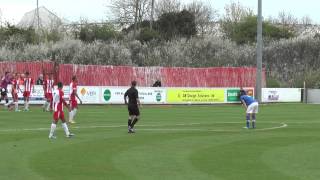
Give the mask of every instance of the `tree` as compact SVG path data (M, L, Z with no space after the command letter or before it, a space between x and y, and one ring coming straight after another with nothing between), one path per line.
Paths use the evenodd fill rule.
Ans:
M253 10L249 8L244 6L238 1L239 2L231 2L231 4L226 5L225 8L225 14L223 18L223 20L228 22L237 23L241 21L243 19L249 16L252 16L253 14Z
M196 27L195 18L195 14L187 10L183 10L178 14L177 23L178 31L181 36L190 38L191 36L196 35L197 32Z
M159 30L163 38L164 37L166 39L170 39L176 35L177 33L178 35L178 30L176 26L176 22L178 21L177 17L178 19L177 13L173 12L168 12L170 13L164 13L160 16L158 20Z
M153 40L157 40L160 39L160 36L158 32L154 30L149 28L149 27L145 28L142 28L138 37L138 39L141 43L148 42Z
M249 16L237 23L232 24L231 27L232 31L228 32L229 36L228 37L232 40L239 44L253 43L256 42L257 28L257 16ZM290 29L286 29L280 28L276 26L269 22L263 22L263 35L266 40L273 40L286 39L290 38L294 36L295 35L288 30Z
M105 41L118 38L119 36L118 32L115 29L113 25L108 23L100 24L91 24L87 23L82 25L81 25L80 29L79 38L81 41L88 42L92 42L96 40Z
M193 2L185 6L185 10L186 8L187 10L195 15L195 21L198 32L200 32L202 36L203 35L207 32L213 31L212 30L213 24L215 20L216 20L218 16L218 12L209 5L205 4L201 1L193 1Z
M155 18L160 18L161 15L167 13L176 13L181 11L182 7L180 0L161 0L157 2L155 8Z
M155 0L151 0L151 8L150 23L150 29L153 29L154 17L154 11L155 7L154 9L155 5L154 7L155 3Z
M197 33L195 21L195 15L187 10L183 10L180 12L175 12L165 13L160 16L158 22L159 31L164 39L168 40L174 37L178 36L185 37L189 38Z
M134 29L134 33L135 35L138 28L139 28L139 24L145 19L148 19L150 13L149 12L151 8L150 7L152 2L149 0L112 0L110 8L115 16L117 21L123 25L127 25L134 24L135 28Z
M301 23L304 27L308 27L308 26L312 25L312 19L308 16L307 15L301 18Z
M253 16L253 12L250 8L243 6L239 1L237 2L231 2L231 4L225 6L225 14L221 20L220 19L220 24L223 31L227 37L230 37L234 32L233 26L238 23L244 19L249 16Z
M294 30L295 27L298 23L298 19L293 16L292 14L288 13L287 13L284 11L283 11L278 14L278 19L277 19L279 24L282 25L283 28L288 28L292 30Z

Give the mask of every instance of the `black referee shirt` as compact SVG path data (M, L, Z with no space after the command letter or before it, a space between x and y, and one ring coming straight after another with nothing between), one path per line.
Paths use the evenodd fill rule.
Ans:
M137 105L137 99L139 98L138 95L138 90L134 87L132 87L128 89L124 95L125 99L128 95L129 99L129 100L128 104L131 105Z

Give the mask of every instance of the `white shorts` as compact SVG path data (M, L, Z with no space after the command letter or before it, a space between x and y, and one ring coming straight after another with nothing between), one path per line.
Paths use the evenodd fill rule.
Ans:
M255 102L251 104L247 107L247 109L246 113L249 114L258 113L258 106L259 106L258 102Z

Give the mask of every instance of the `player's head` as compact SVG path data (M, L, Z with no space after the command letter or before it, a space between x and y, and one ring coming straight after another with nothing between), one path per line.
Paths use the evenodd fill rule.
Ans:
M245 90L241 89L239 93L239 95L240 97L247 94Z
M11 72L7 71L5 72L5 76L6 76Z
M76 82L77 81L77 77L75 75L72 77L72 81Z
M53 79L53 74L51 74L53 73L49 74L49 78L52 79Z
M27 71L26 73L25 73L26 78L27 77L31 74Z
M132 87L136 87L137 83L136 81L132 81L131 84Z
M62 89L63 87L63 83L62 82L58 82L57 87L58 85L58 89Z

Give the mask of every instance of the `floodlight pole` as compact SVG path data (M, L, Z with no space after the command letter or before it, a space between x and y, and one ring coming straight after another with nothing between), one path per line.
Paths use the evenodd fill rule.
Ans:
M258 0L258 13L257 37L257 58L256 83L256 89L255 87L256 94L256 98L260 103L262 99L262 60L263 54L262 56L263 51L263 47L262 26L262 0Z

